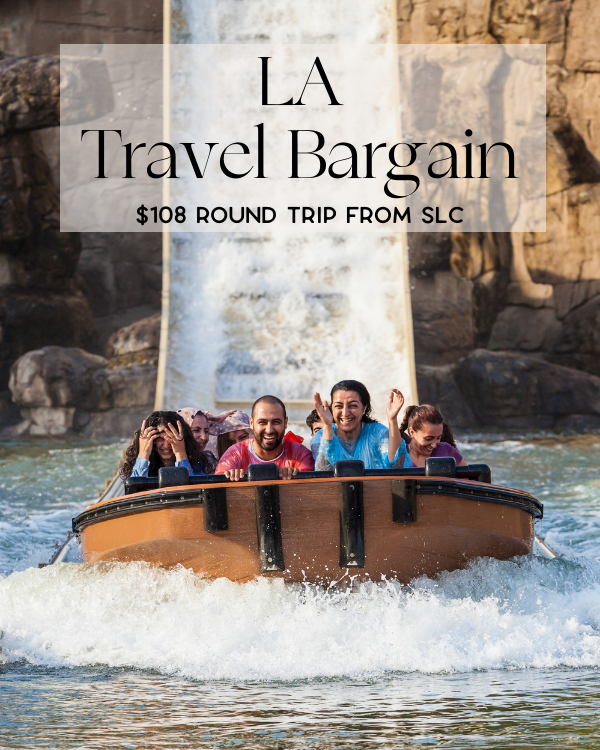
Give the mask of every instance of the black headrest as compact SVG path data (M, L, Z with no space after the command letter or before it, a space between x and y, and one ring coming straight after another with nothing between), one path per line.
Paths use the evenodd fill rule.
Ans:
M451 457L431 457L426 459L425 464L425 476L452 477L456 477L456 462L454 457L450 456Z
M189 473L187 468L183 467L161 467L158 472L159 488L178 486L189 484Z
M125 489L125 494L132 494L140 492L152 490L158 488L158 477L154 476L155 477L130 477L126 479L124 483Z
M264 463L262 464L250 464L248 467L248 477L249 481L277 480L279 476L278 468L275 463Z
M364 462L360 460L344 460L335 462L334 467L334 477L350 477L363 476L365 472Z

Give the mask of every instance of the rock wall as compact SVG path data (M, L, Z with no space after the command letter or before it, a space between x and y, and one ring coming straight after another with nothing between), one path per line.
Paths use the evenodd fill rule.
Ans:
M54 57L15 58L3 55L0 59L0 246L0 425L18 417L10 405L7 388L10 368L15 359L32 348L46 344L75 345L93 350L98 347L96 328L86 298L76 277L76 268L81 248L79 235L59 232L59 195L53 183L48 161L33 136L34 130L55 125L58 121L59 95L58 59Z
M600 4L595 0L502 0L398 0L398 35L400 43L543 43L547 45L547 233L533 234L412 235L409 240L417 364L426 367L456 362L475 346L521 354L600 375L600 54ZM423 380L423 394L429 388Z
M437 404L450 424L456 428L475 427L487 430L497 428L525 431L535 429L583 430L600 429L600 378L578 370L557 365L529 356L478 349L472 352L457 363L444 366L419 366L418 371L421 401Z
M61 43L93 44L108 43L126 44L162 43L162 0L27 0L3 0L0 10L0 50L6 54L23 56L40 55L59 55ZM81 292L87 299L93 316L101 348L115 330L160 309L162 249L160 234L117 234L83 233L80 240L81 248L76 267L77 281ZM38 151L46 156L54 182L58 187L59 143L57 126L35 132L33 139ZM44 342L65 345L64 339ZM72 340L67 344L81 346L84 342Z
M160 315L158 314L115 332L109 341L107 358L73 347L47 346L27 352L12 365L10 377L10 388L14 400L20 408L21 423L4 429L3 437L20 437L53 436L71 438L110 438L130 436L153 409L160 326Z
M595 0L398 0L398 42L403 43L546 43L548 74L547 123L547 232L543 234L417 234L409 236L413 317L421 401L437 401L457 426L548 427L597 426L600 351L600 3ZM118 425L108 416L111 409L122 416L125 429L128 388L140 413L151 404L152 346L136 350L131 331L112 336L107 359L76 353L79 346L89 350L106 343L115 330L159 309L161 280L160 235L94 234L61 236L56 230L56 195L48 186L58 171L58 132L52 128L6 135L0 150L0 196L9 191L19 199L11 206L0 200L0 284L2 291L0 342L0 413L7 400L1 381L16 356L35 349L19 363L12 382L30 434L53 432L100 435ZM0 14L0 49L11 55L57 55L60 43L160 43L162 38L162 0L4 0ZM94 384L94 408L69 389L20 388L34 370L49 382L69 381L65 372L86 371ZM70 347L67 367L59 350L43 348L48 344ZM96 426L94 413L102 413L105 426ZM123 338L130 342L126 352L118 342ZM28 166L24 180L19 164Z

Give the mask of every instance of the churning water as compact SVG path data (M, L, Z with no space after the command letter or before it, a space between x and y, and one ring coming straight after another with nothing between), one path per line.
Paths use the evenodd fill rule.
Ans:
M467 569L402 586L390 581L366 584L351 592L310 587L287 587L275 579L240 585L223 580L207 582L182 569L167 572L139 564L61 565L38 569L37 562L49 560L54 542L63 537L72 517L89 503L118 460L122 445L0 446L0 697L0 747L181 748L249 747L253 748L472 747L597 747L600 650L600 514L599 435L571 438L533 435L520 439L472 435L462 446L468 459L490 463L494 481L529 490L546 504L542 535L564 557L551 561L528 557L504 562L482 559Z

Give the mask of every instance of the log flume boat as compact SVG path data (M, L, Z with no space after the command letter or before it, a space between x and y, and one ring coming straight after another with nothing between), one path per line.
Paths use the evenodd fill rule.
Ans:
M156 478L131 478L125 481L125 495L97 502L73 519L73 532L80 537L83 561L144 561L168 568L180 565L210 579L222 577L243 583L259 576L280 577L289 582L305 582L328 585L341 580L380 580L385 577L407 582L417 576L455 570L484 555L504 560L533 552L535 519L542 518L544 506L528 492L491 484L490 468L483 464L457 467L453 458L429 458L424 468L379 471L365 470L361 461L338 462L332 472L304 472L291 480L279 481L275 464L250 465L246 480L231 483L222 475L190 478L184 468L162 468Z

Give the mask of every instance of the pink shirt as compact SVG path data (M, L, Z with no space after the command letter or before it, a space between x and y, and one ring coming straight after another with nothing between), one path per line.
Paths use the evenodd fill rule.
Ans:
M296 468L300 471L314 471L314 460L310 451L300 443L284 440L282 444L282 452L277 458L270 461L264 461L255 456L251 448L253 437L233 445L223 454L215 470L215 474L221 474L230 469L243 469L247 471L249 464L274 463L280 468Z

